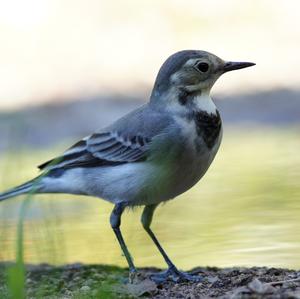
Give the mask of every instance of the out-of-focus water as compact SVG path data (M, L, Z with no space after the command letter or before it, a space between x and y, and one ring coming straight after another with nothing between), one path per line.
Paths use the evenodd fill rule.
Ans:
M196 186L186 193L158 208L153 221L153 230L172 259L180 268L188 269L201 265L219 266L262 265L281 267L298 268L300 264L300 143L299 128L272 129L264 128L250 129L242 128L238 131L230 128L225 131L223 144L216 159L206 175ZM114 235L110 228L109 217L112 205L99 199L66 195L38 195L32 200L30 209L25 222L25 260L29 263L45 262L58 264L75 262L113 264L125 266L126 264ZM124 213L122 220L122 229L129 248L137 266L149 266L166 267L157 250L141 227L139 220L142 208ZM34 166L60 152L31 152L27 150L21 153L9 153L0 160L0 190L21 182L36 174ZM15 254L16 226L21 198L0 203L0 260L13 260Z

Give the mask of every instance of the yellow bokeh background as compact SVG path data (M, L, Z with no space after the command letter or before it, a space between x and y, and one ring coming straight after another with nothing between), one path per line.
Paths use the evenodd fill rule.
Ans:
M159 67L166 58L173 52L184 49L201 49L210 51L228 60L243 60L257 62L256 70L244 72L243 76L231 74L223 78L223 84L217 84L214 92L238 92L278 88L298 88L300 81L299 71L300 63L298 57L300 42L299 12L300 2L296 0L247 0L243 1L235 0L213 1L193 0L186 1L174 0L148 0L144 1L132 0L123 1L95 0L29 0L25 1L15 0L8 1L0 0L0 7L0 109L28 106L38 102L51 102L58 98L61 100L75 97L85 97L103 92L123 93L140 90L149 92Z

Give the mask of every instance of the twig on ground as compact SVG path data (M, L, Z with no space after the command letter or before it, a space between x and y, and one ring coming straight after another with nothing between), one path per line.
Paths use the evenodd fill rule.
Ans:
M273 285L271 286L275 285L287 283L292 282L300 282L300 277L297 277L299 278L284 280L279 281L275 281L267 283L265 284L269 285Z

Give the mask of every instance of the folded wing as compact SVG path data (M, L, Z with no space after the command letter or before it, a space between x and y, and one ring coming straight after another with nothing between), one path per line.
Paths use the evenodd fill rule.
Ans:
M79 167L87 167L110 166L126 163L143 161L147 159L149 144L152 140L147 137L139 135L121 135L120 133L113 131L107 132L103 131L92 135L81 140L70 148L61 156L46 162L37 167L42 170L49 170L62 168L65 169Z

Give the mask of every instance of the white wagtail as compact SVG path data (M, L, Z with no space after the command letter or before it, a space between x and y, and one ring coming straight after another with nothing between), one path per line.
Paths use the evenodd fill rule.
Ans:
M164 251L150 227L155 208L161 203L169 200L188 190L200 180L211 164L220 146L222 135L222 125L220 115L209 94L212 87L218 78L226 72L253 66L251 62L227 62L208 52L195 50L184 50L176 53L169 57L159 70L149 102L126 115L112 124L79 141L60 156L39 166L43 173L38 177L0 195L0 200L31 192L40 193L65 193L94 196L107 200L115 205L110 217L110 223L128 263L130 274L134 274L136 269L120 231L121 215L126 207L145 206L141 219L142 224L162 255L168 266L166 271L152 276L153 280L161 281L165 279L182 280L200 280L199 276L195 276L179 271Z

